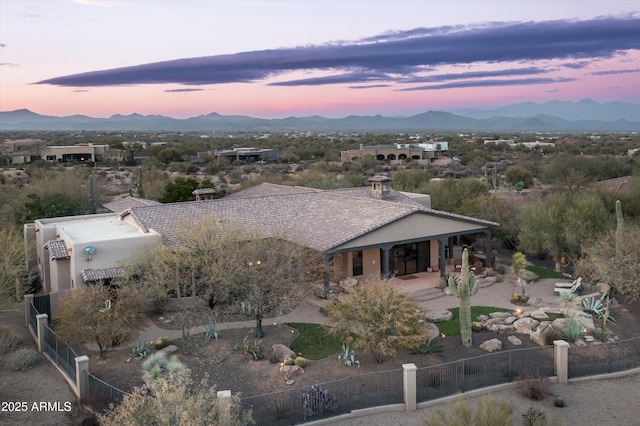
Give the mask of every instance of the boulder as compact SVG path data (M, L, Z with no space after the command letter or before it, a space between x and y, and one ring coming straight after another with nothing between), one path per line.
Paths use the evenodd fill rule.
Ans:
M166 336L161 336L163 337L158 337L154 342L153 344L155 349L159 350L165 348L170 345L172 344L171 340L170 338Z
M301 367L294 365L290 366L281 366L280 368L280 372L283 373L285 381L287 381L292 380L301 375L304 373L304 369Z
M165 347L159 350L159 352L162 352L166 354L170 354L175 352L178 351L179 348L175 345L171 344L171 345Z
M295 358L296 354L290 348L285 345L281 344L274 344L271 348L270 362L275 363L279 363L283 362L288 358Z
M504 318L508 317L512 315L512 313L508 312L494 312L489 314L490 318Z
M448 321L453 319L453 313L448 310L443 310L439 311L430 311L425 314L425 320L429 322L436 323Z
M518 317L514 316L510 316L503 319L504 324L510 325L514 323L517 319L518 321Z
M502 343L499 339L495 338L486 341L481 344L480 344L479 348L488 352L495 352L500 351L502 347Z
M536 329L529 334L529 336L532 341L540 346L546 346L551 340L550 336L557 334L556 330L550 321L542 321Z
M540 322L530 317L524 317L519 319L512 324L515 330L521 333L525 334L529 334L539 326Z
M522 340L515 336L511 335L507 337L507 340L511 343L516 346L519 346L523 344Z
M429 340L433 340L439 336L440 332L437 326L433 323L429 322L425 322L424 325L426 329L429 336Z
M582 327L588 331L591 331L595 329L595 325L593 319L590 315L578 315L575 317L571 319L573 319L580 323Z
M478 320L479 321L484 322L488 320L489 320L489 316L482 314L480 316L479 314L477 318Z
M549 319L549 316L547 315L546 308L540 308L536 310L528 312L526 315L539 320L544 320Z

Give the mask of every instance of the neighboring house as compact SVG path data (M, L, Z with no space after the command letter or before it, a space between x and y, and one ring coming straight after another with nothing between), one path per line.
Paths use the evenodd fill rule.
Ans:
M371 276L405 275L435 269L444 274L446 259L451 258L455 237L466 234L485 233L485 252L490 253L491 229L496 223L432 209L420 202L428 203L428 197L413 198L389 188L390 178L383 176L370 177L371 187L325 190L264 183L219 199L169 204L132 206L118 214L42 219L24 227L26 238L36 240L39 267L46 292L62 292L95 280L114 278L120 264L140 256L144 247L151 247L161 240L166 246L177 247L179 235L198 227L206 217L213 219L222 227L234 228L242 227L259 236L277 238L316 250L325 256L325 285L348 277L365 278Z
M197 152L197 158L201 159L206 156L212 156L219 160L225 160L230 162L238 160L247 163L265 161L273 161L278 159L278 150L274 149L267 149L251 147L246 147L244 148L239 148L227 149L203 152Z
M6 162L14 165L19 164L26 164L40 159L44 149L48 143L46 141L37 139L20 139L18 140L7 140L2 144L1 151L1 156L8 161Z
M139 207L153 205L161 205L161 203L157 201L145 199L137 198L130 196L125 196L127 197L120 198L104 204L103 205L106 209L110 211L115 213L119 213L124 211L132 207Z
M110 145L98 145L89 143L87 144L81 144L65 146L49 146L44 150L43 159L48 161L65 163L86 162L91 162L111 160ZM123 154L121 150L117 150L118 154L112 159L118 161L123 161Z
M595 182L591 185L595 188L617 195L618 194L624 196L640 196L640 177L630 176L625 176L623 177Z
M356 158L361 158L367 156L372 156L379 160L402 161L408 159L419 161L427 160L438 157L439 153L448 150L448 142L431 142L429 143L403 144L398 143L390 145L368 145L360 144L359 150L353 150L341 151L341 161L346 162L351 161Z

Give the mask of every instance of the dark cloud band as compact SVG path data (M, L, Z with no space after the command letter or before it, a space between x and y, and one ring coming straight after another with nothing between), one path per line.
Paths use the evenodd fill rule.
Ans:
M460 27L422 28L386 34L354 42L245 52L234 54L182 59L58 77L36 83L62 86L83 87L118 85L175 83L189 85L257 82L293 71L310 70L327 71L329 76L271 83L284 86L331 84L351 84L396 82L405 83L417 78L417 71L441 65L546 60L556 59L575 60L610 57L620 51L640 49L640 18L635 16L602 18L583 21L560 20L556 21L488 24L480 27ZM531 72L532 68L525 68L521 75Z

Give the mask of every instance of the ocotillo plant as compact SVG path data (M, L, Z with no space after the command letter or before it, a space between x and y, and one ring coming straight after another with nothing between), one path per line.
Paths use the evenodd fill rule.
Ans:
M459 313L461 340L463 346L468 347L472 345L471 327L472 327L470 299L472 295L476 294L478 289L479 283L470 271L469 264L469 257L468 250L465 248L462 255L462 270L460 278L449 277L448 282L448 286L454 296L460 300Z
M617 200L615 205L617 222L616 233L616 256L621 256L622 239L624 238L624 219L622 210L621 201Z

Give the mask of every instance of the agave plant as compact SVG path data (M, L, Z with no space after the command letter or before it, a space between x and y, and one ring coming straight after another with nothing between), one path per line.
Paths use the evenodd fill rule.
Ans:
M202 325L201 328L205 333L204 344L205 344L213 337L217 342L218 338L218 334L216 330L216 322L213 320L209 320L209 324L205 326L206 325Z
M592 296L583 298L582 303L584 312L588 313L600 319L606 316L608 320L609 320L615 324L616 322L614 318L608 314L607 303L606 298L607 294L605 292L600 298L596 298Z

